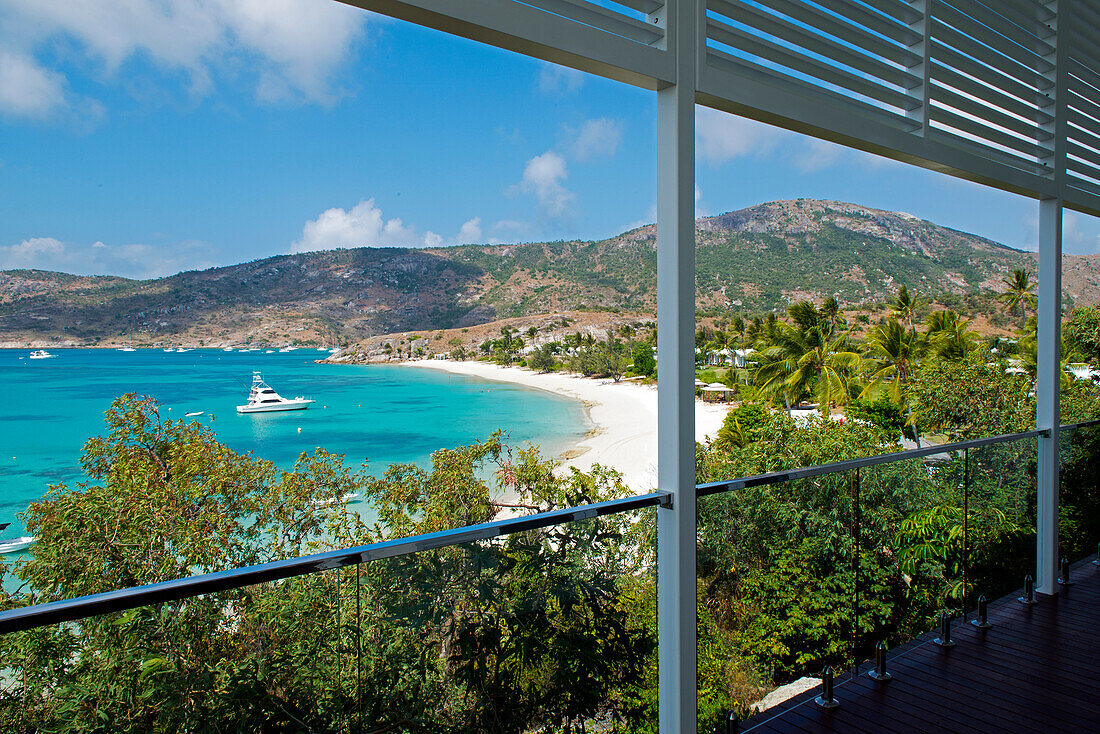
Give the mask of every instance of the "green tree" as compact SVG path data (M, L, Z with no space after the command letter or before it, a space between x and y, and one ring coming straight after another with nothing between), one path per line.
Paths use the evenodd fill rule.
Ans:
M803 302L790 307L791 314L800 328L796 328L782 322L778 324L775 335L775 345L764 350L761 355L763 360L757 370L755 378L756 384L767 394L783 400L789 412L791 403L813 393L818 401L818 410L827 416L833 404L847 404L850 381L858 374L861 364L861 356L848 345L848 333L832 339L826 322L812 304Z
M128 394L116 401L106 415L107 434L88 440L80 462L87 479L75 488L58 485L26 511L27 530L39 538L33 553L15 569L28 592L5 600L8 605L45 602L295 556L324 546L326 538L346 533L348 526L342 498L361 489L362 479L348 472L338 458L320 451L300 458L292 471L280 472L269 462L237 454L216 442L212 433L195 422L163 420L155 402ZM316 685L301 673L321 630L317 624L307 635L294 625L270 626L279 613L302 619L323 619L331 613L329 579L318 578L309 583L289 582L278 588L260 586L84 620L78 625L64 625L0 637L0 651L9 667L26 672L20 693L0 695L0 728L7 730L118 730L168 732L218 720L222 729L255 730L266 720L297 720L317 727L328 704L320 705ZM299 708L305 696L319 702L316 711ZM282 661L277 669L257 664L265 658ZM334 724L342 715L329 710Z
M548 344L544 344L537 348L528 359L528 367L540 373L547 373L553 371L556 367L556 362L554 358L553 348Z
M610 376L614 382L619 382L632 363L631 353L626 343L609 336L605 341L601 342L594 350L596 363L598 372Z
M925 360L914 373L909 386L909 392L917 422L931 430L945 433L955 440L960 440L1029 430L1034 425L1035 407L1031 381L1024 375L1007 373L996 363L989 364L986 355L975 352L958 361Z
M1021 269L1014 269L1012 276L1004 278L1002 282L1007 290L997 295L997 300L1002 303L1008 313L1012 313L1018 309L1020 314L1020 328L1024 329L1026 322L1026 308L1035 308L1037 300L1033 292L1036 284L1031 280L1029 271Z
M648 377L653 376L656 371L656 360L654 357L652 348L648 344L640 343L634 346L632 357L634 372Z
M875 388L885 387L887 393L894 402L906 409L915 442L919 443L919 434L912 418L912 410L906 398L905 387L926 345L914 329L906 331L896 319L890 319L870 329L866 342L869 348L868 371L868 385L860 397L865 396Z
M0 689L0 728L6 731L355 731L524 732L536 730L576 731L597 718L629 724L645 714L637 689L654 652L651 622L632 608L640 589L653 587L652 554L631 517L616 515L235 590L0 637L6 668L20 672ZM16 573L27 583L23 594L3 597L8 607L154 581L491 520L503 510L530 512L598 501L627 493L618 474L601 468L559 476L534 448L512 452L495 436L479 444L433 453L430 467L392 465L377 479L350 473L337 458L320 452L302 457L291 472L228 450L196 423L162 421L155 403L126 396L107 413L108 434L88 441L82 462L88 480L75 489L59 486L28 510L27 525L41 540ZM342 499L351 491L362 492L379 518L370 527L345 510Z
M1100 363L1100 308L1092 306L1074 309L1071 318L1063 326L1063 334L1066 340L1073 349L1079 352L1093 364Z
M914 331L913 318L914 313L919 305L918 300L910 294L906 286L902 283L899 287L897 292L890 305L896 317L905 321L910 331Z
M926 320L927 330L926 337L930 350L938 357L945 360L961 360L975 350L979 342L979 334L968 328L970 321L959 317L954 311L940 310L930 314Z

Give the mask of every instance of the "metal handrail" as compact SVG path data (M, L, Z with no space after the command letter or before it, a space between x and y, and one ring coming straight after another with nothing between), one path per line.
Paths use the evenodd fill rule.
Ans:
M1047 437L1051 435L1051 429L1035 429L1030 431L975 439L848 460L721 481L699 484L696 488L697 498L748 487L772 484L889 463L964 450L1040 436ZM1091 421L1067 426L1060 426L1060 430L1069 427L1075 428L1100 422Z
M659 491L647 494L529 515L310 555L30 606L0 612L0 635L211 593L356 565L361 563L425 551L654 506L672 507L672 493ZM696 485L696 494L700 497L746 487L770 484L1019 440L1026 438L1051 435L1051 429L1036 429L1030 431L976 439L722 481ZM1060 430L1071 430L1100 424L1100 419L1058 426Z
M19 608L0 612L0 635L164 602L351 566L370 561L410 554L629 511L652 506L671 506L671 493L655 492L648 494L612 500L380 542L349 549L337 550L238 568Z
M1100 419L1095 419L1069 424L1061 424L1059 428L1064 431L1065 430L1073 431L1080 428L1100 425Z

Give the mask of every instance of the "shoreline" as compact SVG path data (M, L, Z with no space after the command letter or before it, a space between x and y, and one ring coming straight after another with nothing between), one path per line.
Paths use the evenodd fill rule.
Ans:
M621 472L625 483L634 493L644 493L656 488L657 424L657 391L655 386L582 377L571 373L537 373L525 368L501 366L485 362L432 359L398 363L410 367L432 369L453 374L509 383L549 392L581 403L592 429L559 457L563 468L574 467L582 471L589 471L593 464L606 465ZM696 441L714 437L721 426L728 408L696 400L695 416Z

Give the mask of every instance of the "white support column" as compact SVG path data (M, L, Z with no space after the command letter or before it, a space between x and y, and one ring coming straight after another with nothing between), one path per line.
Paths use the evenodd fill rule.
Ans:
M1036 391L1037 405L1036 428L1051 430L1050 436L1038 438L1036 569L1036 592L1052 595L1058 592L1059 530L1059 447L1061 358L1061 296L1063 199L1060 195L1039 201L1039 286L1037 322L1037 372ZM1046 5L1056 14L1051 26L1055 32L1055 51L1046 59L1055 67L1049 76L1054 88L1051 103L1045 108L1054 120L1046 126L1053 137L1053 155L1048 161L1059 191L1064 191L1068 129L1066 96L1069 35L1060 31L1073 25L1070 0L1053 0Z
M1037 428L1051 430L1051 436L1038 438L1038 457L1036 591L1045 594L1057 594L1059 549L1058 536L1059 496L1059 460L1061 315L1061 299L1062 201L1058 199L1044 199L1039 202L1039 271L1037 369L1036 395L1037 399Z
M676 57L677 84L658 90L657 142L658 178L657 223L658 327L658 488L673 494L672 509L658 509L659 731L663 734L682 734L696 731L697 646L696 635L696 524L694 434L694 277L695 255L694 216L694 124L698 28L702 18L699 0L670 0L666 6L667 49Z

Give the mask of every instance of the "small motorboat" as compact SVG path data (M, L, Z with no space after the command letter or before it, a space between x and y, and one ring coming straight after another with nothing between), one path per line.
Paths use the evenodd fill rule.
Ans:
M7 539L0 539L0 554L12 553L24 550L35 542L35 538L31 536L20 536L22 537ZM0 531L4 531L11 523L4 523L0 525Z
M358 497L358 493L347 493L337 497L318 500L313 500L309 503L313 506L318 507L331 505L339 503L346 503Z
M248 413L273 412L306 409L314 400L299 396L292 399L282 397L263 381L261 373L255 370L247 404L237 406L236 411L241 414Z
M57 357L45 350L37 350L31 352L29 356L30 359L45 359Z
M185 413L185 417L198 417L204 415L204 411L197 411L195 412L191 412Z

